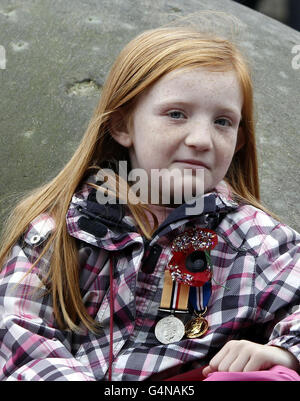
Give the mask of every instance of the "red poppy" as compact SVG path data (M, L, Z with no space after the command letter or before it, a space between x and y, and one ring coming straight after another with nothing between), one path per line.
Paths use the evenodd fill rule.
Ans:
M216 246L218 241L217 234L212 230L204 228L194 228L186 231L175 238L172 243L173 255L168 265L173 280L193 286L199 287L203 285L212 278L212 274L206 255L208 252Z

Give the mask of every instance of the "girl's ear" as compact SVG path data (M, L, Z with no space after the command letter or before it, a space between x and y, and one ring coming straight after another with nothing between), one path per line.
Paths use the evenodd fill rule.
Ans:
M244 146L245 142L245 136L244 131L242 126L239 126L237 138L237 141L235 149L235 153L236 153Z
M119 144L127 148L128 148L133 145L132 144L132 139L129 128L129 124L122 111L117 111L112 115L109 126L109 129L112 136Z

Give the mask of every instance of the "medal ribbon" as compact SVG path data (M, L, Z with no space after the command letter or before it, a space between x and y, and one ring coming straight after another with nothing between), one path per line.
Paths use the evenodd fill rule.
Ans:
M203 286L199 287L190 287L189 300L189 302L192 306L195 311L199 312L204 311L207 306L208 303L211 295L211 281L207 281Z
M204 311L210 299L211 293L211 281L206 282L203 286L199 287L195 287L182 283L177 282L176 280L172 280L172 278L169 270L165 270L164 285L161 299L160 308L162 310L173 310L179 312L188 312L188 303L190 303L194 310L198 312Z
M188 313L188 303L190 286L186 284L177 282L178 281L173 281L169 270L165 270L164 279L164 285L161 299L160 308L162 310L174 311L184 313Z

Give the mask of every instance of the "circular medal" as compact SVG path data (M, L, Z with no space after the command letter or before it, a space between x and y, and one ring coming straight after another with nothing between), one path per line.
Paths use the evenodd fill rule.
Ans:
M185 327L182 321L178 318L173 315L168 316L163 318L156 324L155 329L155 336L161 343L166 344L174 343L180 341L183 337L185 333Z
M198 338L205 334L207 331L209 326L207 320L201 316L195 318L188 322L185 326L185 334L187 338Z

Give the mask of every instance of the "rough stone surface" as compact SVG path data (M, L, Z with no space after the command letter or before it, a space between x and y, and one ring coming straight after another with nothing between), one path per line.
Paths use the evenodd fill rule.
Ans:
M256 115L262 199L264 204L280 216L283 221L300 231L299 173L300 69L292 69L292 48L300 43L300 34L281 23L229 0L87 0L83 2L78 0L58 0L52 1L30 0L0 0L0 169L0 204L2 215L6 213L7 209L20 195L55 176L71 156L82 136L97 103L103 82L110 67L122 47L132 38L145 29L156 27L192 13L204 10L216 10L228 13L240 19L240 26L237 40L251 61L255 88ZM192 19L202 27L203 17Z

